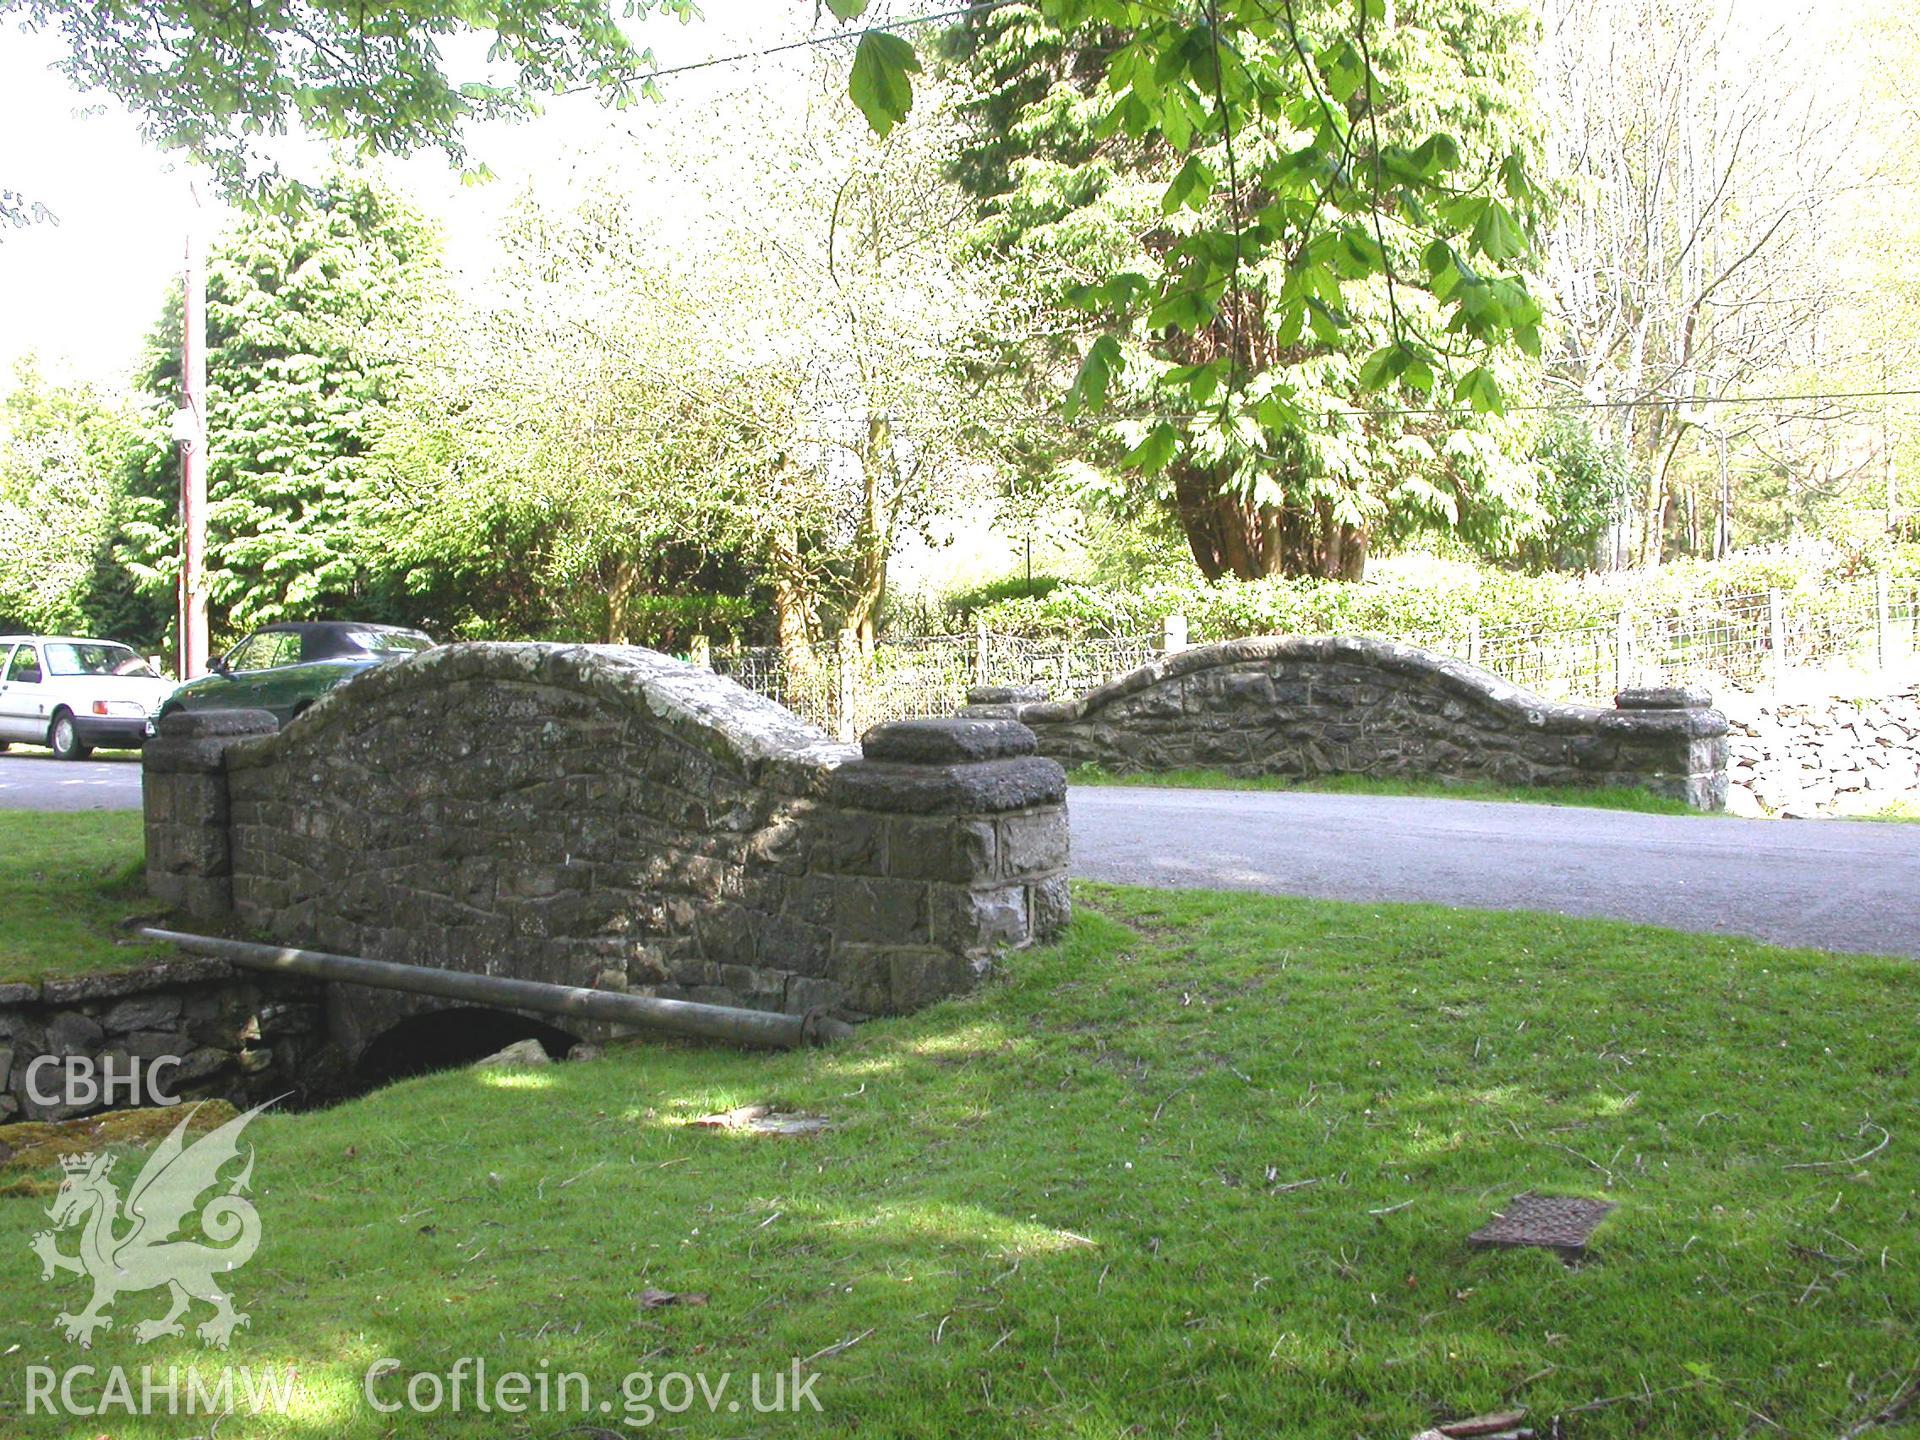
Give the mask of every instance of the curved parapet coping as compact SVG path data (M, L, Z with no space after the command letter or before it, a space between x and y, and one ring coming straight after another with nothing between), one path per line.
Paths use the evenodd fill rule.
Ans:
M276 735L251 740L228 750L227 765L239 769L271 763L292 743L309 741L328 729L349 724L372 703L418 690L474 682L547 686L578 691L660 727L754 781L784 778L793 789L814 789L831 770L859 756L856 747L838 744L779 704L712 672L640 647L548 643L464 642L444 646L373 668L328 693Z
M1418 680L1445 694L1504 713L1543 733L1584 734L1615 729L1711 738L1727 734L1727 721L1717 712L1698 706L1706 698L1697 692L1672 691L1674 708L1641 707L1610 709L1553 702L1468 663L1407 644L1364 636L1337 635L1308 637L1286 636L1241 639L1194 647L1133 670L1073 701L1019 704L1012 712L1028 724L1069 724L1092 717L1117 702L1158 685L1211 669L1249 663L1285 661L1308 663L1347 662Z

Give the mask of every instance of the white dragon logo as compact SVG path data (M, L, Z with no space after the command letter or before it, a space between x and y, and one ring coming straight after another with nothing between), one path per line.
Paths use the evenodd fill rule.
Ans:
M34 1236L31 1247L43 1262L43 1280L65 1271L90 1276L94 1288L90 1303L79 1314L61 1313L54 1322L68 1340L90 1349L95 1331L111 1328L112 1318L103 1313L119 1295L166 1287L172 1296L166 1316L141 1322L133 1330L139 1343L185 1333L180 1318L194 1299L211 1304L216 1312L196 1329L209 1344L225 1349L235 1328L249 1320L215 1284L214 1276L245 1264L259 1246L260 1224L254 1205L242 1196L252 1175L253 1151L248 1146L240 1173L223 1183L219 1171L241 1155L240 1133L272 1100L227 1121L189 1146L183 1139L193 1112L182 1119L147 1159L123 1201L110 1176L116 1157L107 1153L62 1156L64 1179L47 1213L55 1226ZM67 1256L55 1246L60 1231L82 1225L79 1252ZM176 1237L194 1214L208 1243ZM228 1188L199 1207L199 1196L222 1183Z

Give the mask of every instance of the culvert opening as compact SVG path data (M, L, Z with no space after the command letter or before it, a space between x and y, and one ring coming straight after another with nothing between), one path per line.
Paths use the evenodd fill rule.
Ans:
M536 1039L551 1058L561 1060L579 1041L573 1034L525 1016L488 1008L465 1007L428 1012L406 1019L381 1034L366 1048L355 1071L356 1089L367 1090L424 1073L469 1065L524 1039Z

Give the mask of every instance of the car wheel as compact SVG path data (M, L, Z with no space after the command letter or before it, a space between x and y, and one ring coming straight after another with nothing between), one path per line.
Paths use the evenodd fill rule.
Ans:
M48 743L57 759L74 761L87 759L93 748L81 741L72 714L63 709L56 712L50 728Z

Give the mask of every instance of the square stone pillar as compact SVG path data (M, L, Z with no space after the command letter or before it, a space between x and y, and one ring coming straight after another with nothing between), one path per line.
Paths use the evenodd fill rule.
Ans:
M163 905L197 919L217 918L232 912L230 820L225 758L227 747L241 740L277 732L279 722L265 710L178 711L166 717L142 751L142 780L147 889Z

